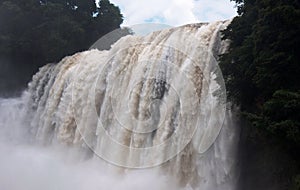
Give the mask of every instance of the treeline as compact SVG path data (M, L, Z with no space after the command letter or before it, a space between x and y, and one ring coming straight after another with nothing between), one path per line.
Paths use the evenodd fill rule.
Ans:
M120 24L124 21L119 8L109 2L109 0L101 0L98 7L94 0L0 0L0 67L1 65L0 75L1 79L0 84L0 95L7 94L14 91L19 91L19 87L24 87L31 77L31 75L37 71L38 67L50 62L57 62L65 56L87 49L100 37L113 30L120 27Z
M265 139L265 143L271 143L274 148L282 147L282 154L288 153L294 160L294 169L300 174L299 166L300 144L300 65L299 61L300 51L300 4L299 0L234 0L238 8L238 15L224 32L224 39L229 39L231 42L230 47L228 52L222 56L220 65L222 69L227 86L229 97L239 105L244 116L252 125L252 138L254 141L259 138ZM300 176L293 176L295 189L300 189Z

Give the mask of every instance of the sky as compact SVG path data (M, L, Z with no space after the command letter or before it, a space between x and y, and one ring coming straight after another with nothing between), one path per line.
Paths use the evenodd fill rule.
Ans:
M124 18L123 26L129 26L137 24L150 23L156 23L165 24L173 26L177 26L187 24L189 23L204 22L229 19L235 16L236 14L235 4L229 0L109 0L120 8Z

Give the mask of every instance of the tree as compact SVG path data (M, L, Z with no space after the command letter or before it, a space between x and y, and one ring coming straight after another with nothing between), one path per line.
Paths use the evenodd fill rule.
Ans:
M50 62L57 62L65 56L73 54L80 51L86 50L99 38L109 32L120 27L120 24L124 21L119 8L112 4L107 0L100 0L100 7L97 7L95 1L90 0L3 0L0 3L0 65L4 68L0 74L2 83L0 85L0 95L4 92L13 91L29 82L31 76L37 71L38 67L42 66ZM10 73L19 73L13 81Z
M300 43L298 35L300 31L300 14L299 1L289 0L276 1L266 0L247 0L241 1L237 1L239 8L239 16L235 18L229 26L224 32L224 38L231 41L230 47L228 52L222 56L220 65L222 67L230 97L241 106L242 110L251 115L253 121L258 126L258 121L254 118L264 118L267 120L274 117L266 117L266 108L270 103L279 100L278 95L287 103L293 100L299 94L300 84L296 81L300 81L300 73L298 45ZM295 117L295 123L300 121ZM293 142L300 145L300 141ZM285 131L289 131L287 126ZM265 121L260 124L264 125ZM283 108L288 110L288 107Z
M300 20L300 2L297 0L235 0L238 7L238 15L224 32L224 39L229 39L231 42L228 52L222 55L220 65L224 75L229 97L239 105L244 115L252 124L257 133L274 142L278 147L280 146L296 159L300 152L300 84L299 46Z

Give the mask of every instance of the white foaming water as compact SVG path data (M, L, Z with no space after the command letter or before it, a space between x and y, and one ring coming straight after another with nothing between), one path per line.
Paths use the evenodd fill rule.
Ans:
M237 179L236 160L235 155L238 136L231 113L225 106L224 85L215 59L226 50L228 44L220 39L220 31L227 26L230 22L216 22L209 24L193 24L152 33L144 37L130 36L123 37L108 51L89 50L66 58L56 65L46 65L34 76L29 88L20 99L0 100L1 144L0 149L2 156L0 165L0 182L0 186L13 190L22 189L143 189L177 189L181 188L199 190L234 190ZM12 178L21 179L19 184L12 183ZM134 170L128 168L150 168L155 168ZM100 161L100 157L109 163Z

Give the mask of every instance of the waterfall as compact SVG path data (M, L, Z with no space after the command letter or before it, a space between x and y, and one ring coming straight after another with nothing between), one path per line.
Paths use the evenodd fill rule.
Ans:
M152 168L159 168L159 175L174 177L177 185L182 188L198 190L235 190L238 174L236 154L238 137L238 132L235 127L235 119L226 102L226 92L221 72L218 67L218 56L226 51L229 42L221 41L221 30L225 29L230 21L210 23L193 24L157 31L144 36L125 36L115 43L110 50L101 51L94 49L66 57L59 64L49 64L41 68L33 77L26 92L18 99L0 100L1 110L1 130L7 131L11 131L11 126L20 126L9 135L5 135L0 139L7 139L18 130L18 136L26 136L29 143L47 147L57 144L78 148L82 157L86 160L93 160L101 158L111 165L127 170Z

